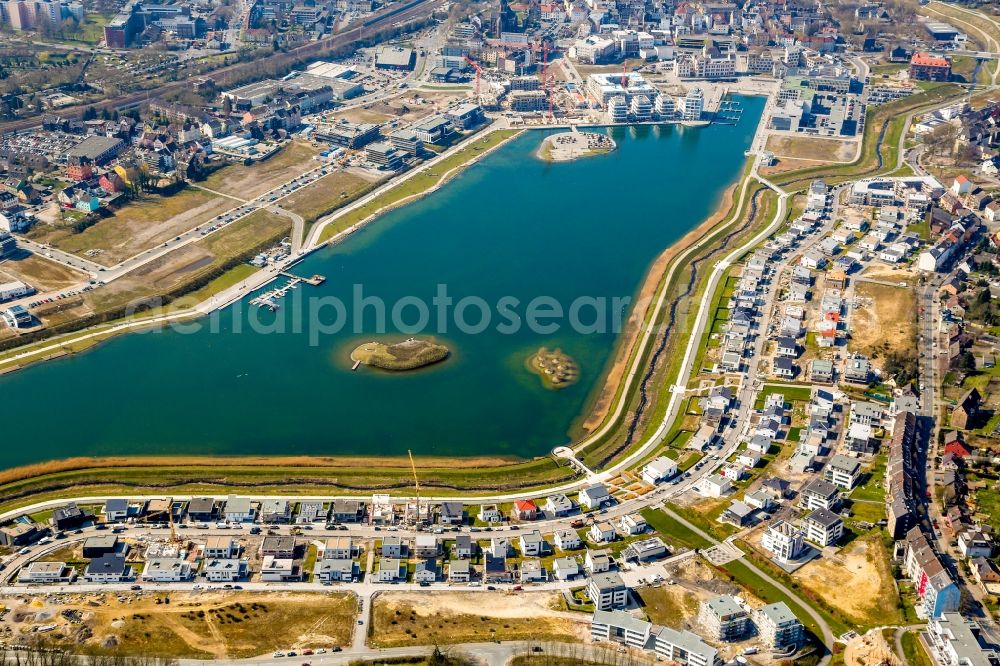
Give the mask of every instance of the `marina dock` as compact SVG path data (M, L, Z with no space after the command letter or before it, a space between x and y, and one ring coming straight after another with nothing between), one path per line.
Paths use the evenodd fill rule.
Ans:
M323 284L326 279L324 275L316 274L309 278L305 278L298 276L286 271L279 272L279 274L285 277L303 282L311 286L317 286Z
M286 271L282 271L278 274L289 279L285 284L261 294L250 301L250 304L259 307L263 307L275 312L280 306L279 300L288 294L288 292L298 287L299 283L304 283L314 287L325 283L325 276L317 274L309 278L305 278L298 276Z

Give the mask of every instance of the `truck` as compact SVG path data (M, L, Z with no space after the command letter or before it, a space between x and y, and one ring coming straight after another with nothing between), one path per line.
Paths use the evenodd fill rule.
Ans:
M582 528L585 524L585 520L582 518L577 518L570 523L571 528Z

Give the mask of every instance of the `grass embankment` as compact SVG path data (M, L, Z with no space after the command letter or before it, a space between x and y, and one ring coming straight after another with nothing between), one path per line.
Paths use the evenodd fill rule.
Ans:
M451 172L519 133L521 130L496 130L474 140L449 156L434 162L430 167L386 190L369 201L332 221L321 232L319 242L327 241L338 233L363 221L372 216L389 210L406 200L423 194L432 188L440 185Z
M669 387L679 376L684 356L685 346L695 327L700 301L707 289L710 261L726 254L728 248L737 247L772 219L777 205L777 196L765 187L751 185L741 208L726 218L728 223L712 227L714 233L706 238L706 251L697 253L673 277L669 286L673 308L665 307L656 323L647 318L646 325L654 325L669 333L659 357L664 360L650 378L649 397L652 407L648 406L632 440L631 448L649 439L663 420L671 398L671 393L655 387ZM620 453L625 434L621 429L593 444L585 451L584 460L591 468L600 467ZM685 440L678 420L663 440L680 447ZM631 388L630 407L625 413L630 418L639 399L638 385ZM643 362L648 365L654 349L652 344L643 349ZM704 349L711 329L706 326L703 342L698 349ZM691 457L688 462L693 465L697 458ZM696 266L697 274L691 275Z
M933 666L934 663L927 653L915 632L907 632L902 636L901 640L905 661L909 666Z
M376 458L253 457L245 458L207 457L118 457L114 458L79 458L16 468L0 473L0 510L7 511L30 504L71 496L130 495L171 493L184 494L287 494L293 487L296 494L369 494L375 490L412 489L412 472L406 457ZM546 457L522 462L493 458L454 459L428 458L418 459L421 487L438 494L508 491L539 488L571 480L577 476L572 469Z
M953 84L940 84L921 93L870 109L867 113L861 154L858 159L848 164L836 166L823 165L777 175L773 179L776 184L790 190L800 189L813 179L822 178L832 184L859 177L873 175L880 171L893 171L897 166L901 137L906 128L906 120L909 114L941 104L951 99L957 99L964 91L960 86ZM881 134L883 138L880 146L878 139ZM878 160L881 155L881 168Z
M684 239L688 245L676 246L677 252L670 261L675 263L691 243L702 242L702 249L687 257L682 268L672 271L668 268L650 300L651 304L642 323L644 328L653 327L670 332L661 349L657 354L655 337L645 345L634 344L625 367L631 367L639 354L644 368L655 358L669 359L666 364L661 363L648 383L651 393L644 398L652 402L652 409L646 406L642 424L637 424L631 444L627 443L627 431L623 428L612 428L607 435L597 439L584 449L580 458L591 468L600 468L632 446L643 441L662 420L671 394L651 387L668 386L677 375L683 355L683 344L687 339L695 318L696 308L687 309L695 302L705 287L704 271L700 271L698 278L692 286L692 268L719 252L722 241L731 236L729 246L748 233L755 225L748 221L745 230L740 233L735 232L748 217L756 191L764 187L750 186L742 205L737 210L738 188L727 210L716 216L721 223L698 228L699 233ZM612 405L624 399L629 407L623 410L615 424L625 423L633 417L641 400L640 383L627 386L622 382L618 387ZM654 305L665 289L667 295L665 305L654 322ZM749 161L741 176L739 188L749 173ZM762 219L757 215L754 221Z

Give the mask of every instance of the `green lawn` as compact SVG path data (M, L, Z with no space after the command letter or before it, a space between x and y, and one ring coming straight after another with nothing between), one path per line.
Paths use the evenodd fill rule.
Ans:
M768 581L761 577L749 568L743 560L737 560L722 566L721 570L731 575L731 579L768 603L785 602L802 623L818 637L822 635L817 624L799 602L786 595ZM820 608L812 607L827 623L834 634L839 635L849 630L847 624L829 615Z
M712 543L662 511L647 508L640 513L650 526L669 541L678 543L692 549L700 549L712 547Z
M907 632L902 637L901 642L903 649L906 662L908 666L934 666L934 663L927 654L919 640L918 635L914 632Z
M759 410L763 409L767 398L773 394L782 394L786 403L799 402L809 402L811 398L811 388L803 386L796 386L767 383L759 394L755 405L755 409Z
M851 492L850 497L855 500L884 502L885 498L885 492L883 485L887 461L887 455L879 455L875 460L873 465L863 473L864 483L858 486Z

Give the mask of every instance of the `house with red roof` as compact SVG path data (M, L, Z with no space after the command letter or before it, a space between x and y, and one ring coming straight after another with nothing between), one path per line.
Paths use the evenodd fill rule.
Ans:
M516 519L524 521L527 520L534 520L538 514L538 508L535 502L531 500L521 500L514 503L513 512Z
M970 456L971 452L968 448L962 441L958 432L954 431L945 434L944 452L953 454L955 458L965 458Z
M969 193L972 188L972 183L965 175L960 175L955 178L951 187L951 192L956 196L960 196Z

